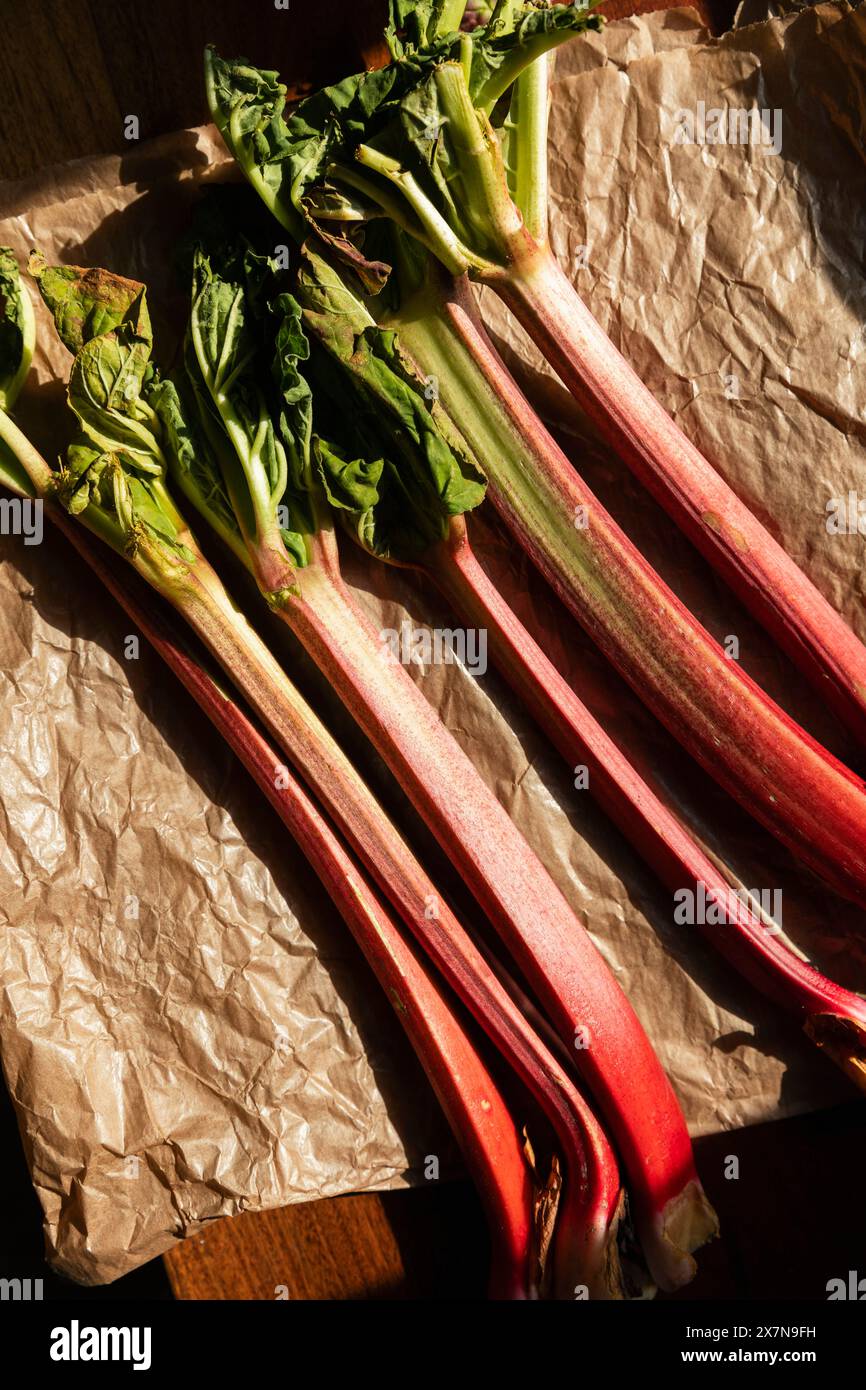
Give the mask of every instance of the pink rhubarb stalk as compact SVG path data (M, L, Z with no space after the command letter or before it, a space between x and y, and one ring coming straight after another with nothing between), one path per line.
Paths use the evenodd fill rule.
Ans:
M861 742L866 743L866 648L810 580L665 411L597 323L548 250L540 248L521 265L520 272L506 276L496 288L604 438L727 583Z
M866 1089L866 999L834 984L790 950L733 891L729 883L673 813L633 767L534 640L481 567L469 543L465 519L453 519L448 540L426 557L424 568L467 625L485 630L494 662L570 766L587 766L590 792L670 892L703 886L708 901L718 906L719 923L713 924L700 915L702 930L729 962L763 993L799 1017L808 1035L862 1088Z

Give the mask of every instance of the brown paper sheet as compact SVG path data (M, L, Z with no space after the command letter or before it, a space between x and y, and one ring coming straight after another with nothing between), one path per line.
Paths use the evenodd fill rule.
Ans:
M0 838L0 1047L55 1266L87 1283L112 1280L217 1216L326 1195L419 1181L422 1156L436 1152L451 1167L454 1149L397 1025L330 905L244 775L145 646L128 660L129 625L59 539L36 546L2 538ZM823 497L855 487L863 469L862 321L863 173L855 142L866 46L863 19L824 5L814 14L709 44L689 11L626 21L562 52L552 103L553 244L570 265L586 243L589 265L575 274L592 307L669 409L779 529L786 543L853 622L860 619L859 537L830 540L822 530ZM670 900L582 792L498 680L439 665L412 672L555 875L641 1014L698 1135L817 1107L849 1091L787 1021L727 970L692 928L674 927ZM0 242L72 262L106 264L151 285L159 358L169 357L181 298L171 279L171 250L205 174L226 157L210 131L185 131L119 158L81 161L0 190ZM661 778L673 800L750 885L784 885L786 932L847 984L864 987L863 922L819 891L684 760L559 611L485 514L475 524L476 546L521 609L543 627L550 651L613 733ZM596 488L714 632L740 634L744 662L825 738L838 740L812 699L613 461L592 449L581 463ZM785 109L786 147L778 161L732 149L669 151L658 136L659 113L738 92ZM454 625L440 601L348 552L346 572L379 627ZM41 447L55 454L64 444L63 353L46 330L21 417ZM541 368L497 309L495 326L538 388ZM342 720L337 726L394 806L392 791ZM726 401L719 372L740 374L743 399ZM554 382L541 399L564 406Z

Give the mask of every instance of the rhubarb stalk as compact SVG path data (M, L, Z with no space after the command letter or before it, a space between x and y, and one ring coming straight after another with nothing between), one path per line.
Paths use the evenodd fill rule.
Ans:
M708 560L861 742L866 742L866 648L809 579L673 421L603 332L551 255L544 250L526 257L497 289L606 440Z
M443 154L425 149L410 128L396 161L388 137L357 151L360 160L401 190L402 224L415 231L451 271L490 285L516 316L605 439L860 739L866 742L866 648L758 519L671 419L601 329L557 263L546 240L546 219L536 215L540 199L546 202L547 100L537 102L541 73L532 71L532 36L527 43L520 34L521 6L513 6L500 26L499 45L511 38L510 57L480 78L466 78L467 63L440 64L424 93L429 118L441 122ZM500 139L486 116L514 77L514 99L506 126L509 179L501 158ZM449 197L434 196L423 166L434 173L438 162L450 181ZM479 48L495 46L496 16L490 27L471 40ZM419 103L403 98L404 122Z
M433 579L468 624L486 631L495 661L572 765L587 763L591 788L611 816L670 890L704 891L712 908L701 919L726 956L750 979L803 1018L808 1031L863 1085L866 1002L828 981L780 943L771 939L760 916L737 896L720 873L591 716L514 615L476 561L469 544L465 516L450 516L424 478L425 436L406 428L410 399L430 431L452 426L439 401L426 401L422 377L413 376L394 336L377 328L334 268L308 246L301 257L296 287L306 327L314 344L328 356L325 368L312 356L308 370L326 396L325 413L330 421L346 420L341 442L351 439L367 458L381 458L378 506L386 512L385 524L378 524L367 497L359 492L354 513L345 495L338 514L345 519L345 530L366 549L395 563L413 565ZM434 532L433 519L439 523L439 538L425 547L422 534ZM401 525L386 524L396 511Z
M866 1089L866 999L831 982L778 939L776 924L763 921L759 912L738 894L656 792L644 780L582 702L504 600L479 563L470 545L465 520L453 519L447 540L425 557L422 567L467 624L484 630L494 662L571 768L585 765L591 793L660 880L673 894L685 887L705 891L708 906L714 903L716 911L699 914L700 929L729 962L763 993L799 1018L808 1036L832 1058L861 1089Z
M422 371L435 376L442 403L488 471L488 497L563 602L642 699L711 775L823 879L852 900L866 904L866 801L862 782L802 730L729 658L650 567L585 484L526 402L483 330L468 284L448 280L430 300L428 313L408 304L385 321L398 328L401 342Z

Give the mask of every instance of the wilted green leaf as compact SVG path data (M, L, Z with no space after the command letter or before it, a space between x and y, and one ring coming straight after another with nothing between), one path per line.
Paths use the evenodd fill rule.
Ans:
M97 449L90 441L82 437L74 440L68 447L65 467L61 469L57 481L57 495L62 505L73 515L81 514L91 503L102 504L102 481L106 466L110 460L110 455Z
M303 253L297 291L308 333L328 356L317 364L316 384L330 397L330 409L322 409L317 393L317 432L337 436L341 444L362 445L365 457L382 463L355 464L353 477L379 490L376 500L358 491L355 509L342 500L343 510L355 511L355 532L370 549L389 558L410 560L444 535L448 518L471 509L484 499L485 481L474 460L443 433L438 405L424 393L427 389L401 353L396 334L378 327L334 267L308 247ZM337 451L339 457L349 457L345 448Z
M385 34L392 56L401 57L415 49L427 47L443 37L459 30L463 14L465 0L388 0L389 17Z
M140 283L98 268L87 269L73 266L49 266L41 254L36 251L30 255L28 270L37 282L43 299L53 316L58 334L66 347L75 354L90 340L127 323L134 336L151 344L152 334L146 303L145 287Z
M60 335L76 356L70 372L68 399L81 427L58 474L56 488L58 499L73 516L97 507L110 524L113 545L138 562L154 583L176 573L176 566L192 564L194 555L180 539L180 528L185 525L165 487L165 460L162 450L162 426L147 397L158 381L151 362L152 338L144 285L104 271L47 266L41 257L30 262Z
M322 235L348 259L359 263L358 245L346 235L345 227L360 218L395 216L414 234L436 242L442 218L467 251L456 245L450 258L440 235L442 260L456 273L471 264L471 256L490 258L491 248L474 242L472 209L488 200L474 190L490 176L474 171L460 117L444 109L435 77L445 63L458 67L464 78L469 118L474 106L489 109L536 57L581 30L600 28L600 17L573 4L542 6L499 1L488 26L463 35L441 32L451 0L427 0L422 4L391 0L389 33L397 55L387 67L350 77L307 98L286 115L285 92L273 70L259 70L245 60L226 62L209 49L207 61L209 95L214 116L233 154L267 205L298 241L303 240L305 224ZM399 179L406 174L417 176L430 206L411 201ZM380 285L385 267L370 262ZM361 146L374 157L356 162ZM381 161L391 164L390 178ZM508 202L503 172L503 197Z
M69 402L87 436L103 450L122 449L135 454L139 466L149 471L161 471L164 463L158 440L153 431L148 413L142 410L140 398L150 362L150 344L132 335L127 324L118 329L92 338L77 353L70 375L68 393Z
M141 397L154 372L151 364L152 334L144 285L98 268L52 267L34 253L30 265L45 302L53 314L58 334L75 355L68 386L68 400L85 434L100 451L124 450L135 456L137 466L145 471L162 472L164 464L151 412Z
M304 536L314 529L309 495L311 483L309 390L295 365L306 350L297 312L288 296L280 297L271 309L266 294L275 287L269 262L247 251L216 269L202 252L197 257L186 364L192 383L199 373L242 469L243 483L229 489L241 524L253 534L272 521L279 507L286 508L288 524L282 526L283 539L296 565L307 564ZM280 354L275 345L283 338L291 348Z
M338 446L317 436L313 445L319 476L330 504L338 510L363 515L373 510L379 498L379 484L384 466L384 459L368 460L361 458L348 458Z

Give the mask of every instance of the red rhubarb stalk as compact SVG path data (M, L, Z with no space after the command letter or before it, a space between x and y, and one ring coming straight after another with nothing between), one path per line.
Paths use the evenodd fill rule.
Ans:
M817 874L843 895L866 905L866 796L863 783L790 719L717 644L651 568L584 483L523 396L484 333L468 282L448 278L431 294L425 290L422 310L409 302L385 321L399 330L400 341L423 372L436 380L442 405L488 473L488 495L505 522L571 612L643 700L706 770Z
M627 1174L641 1245L655 1279L669 1287L690 1276L693 1262L687 1254L715 1229L693 1168L689 1141L674 1094L626 997L550 877L403 667L391 662L371 626L340 578L332 537L318 533L315 561L301 572L276 572L273 553L268 562L269 575L280 578L270 599L356 719L480 903L565 1042L611 1130Z
M619 1215L618 1175L610 1148L591 1111L533 1033L358 776L292 686L292 701L284 698L289 683L272 656L243 621L243 636L239 641L237 617L232 621L221 596L214 602L214 573L200 569L207 582L185 596L182 611L304 776L327 811L452 986L537 1097L563 1147L567 1175L560 1219L567 1235L557 1247L559 1288L585 1283L596 1298L618 1277L613 1245ZM609 1019L622 1033L620 1066L631 1053L643 1060L641 1095L635 1097L636 1116L625 1110L620 1126L633 1125L638 1136L655 1121L661 1130L649 1159L666 1164L667 1186L653 1189L642 1245L653 1275L668 1288L693 1276L694 1263L679 1245L683 1209L703 1211L704 1200L694 1171L689 1139L668 1083L630 1007L590 946L600 994L608 980L611 1005L618 994L627 1015ZM634 1201L648 1207L645 1184L635 1186ZM616 1106L628 1106L628 1096L617 1096ZM409 680L426 712L433 712ZM355 609L351 622L365 622ZM452 832L442 838L453 849Z
M484 630L494 662L570 766L586 766L590 792L671 893L687 888L704 891L707 905L716 904L717 913L700 912L697 919L702 931L738 971L764 993L800 1018L807 1033L860 1087L866 1089L866 1000L830 981L779 940L774 924L762 922L760 915L741 898L651 786L647 784L572 689L514 613L480 565L470 545L465 520L452 520L449 539L425 558L424 568L467 625Z
M866 648L822 594L665 411L597 323L551 254L541 247L495 287L604 438L684 532L861 742L866 742Z

